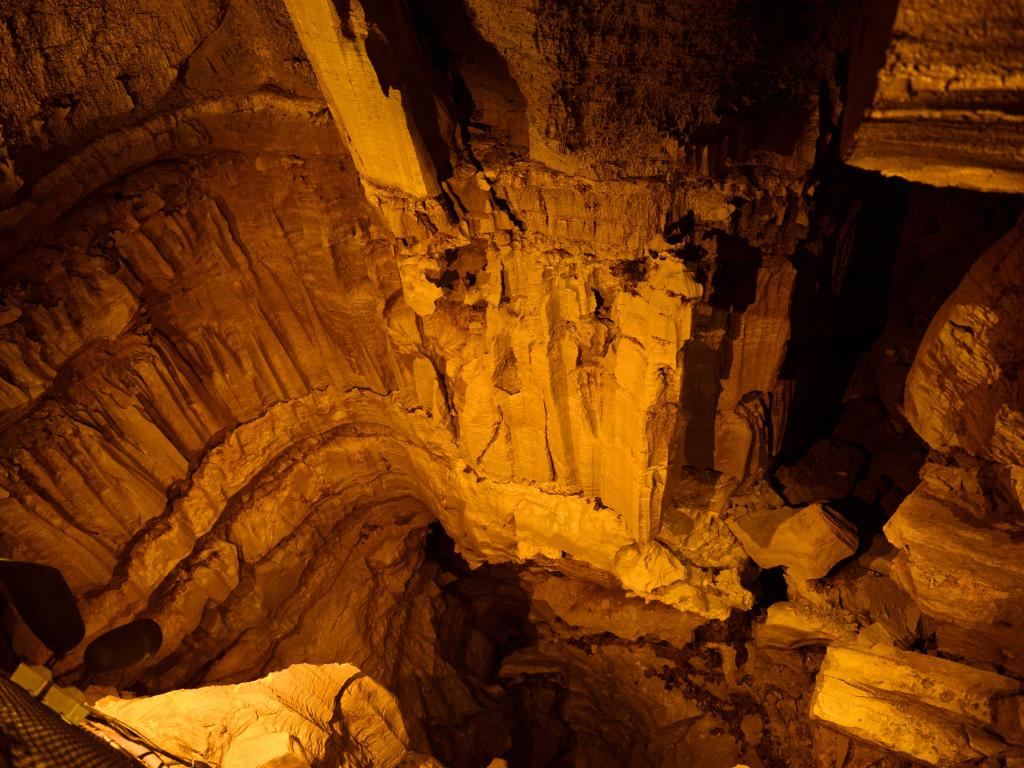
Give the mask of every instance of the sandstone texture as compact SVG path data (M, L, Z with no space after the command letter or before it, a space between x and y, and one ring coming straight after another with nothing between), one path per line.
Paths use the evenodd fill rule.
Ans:
M0 556L58 566L80 601L88 639L135 617L159 621L165 642L145 663L87 681L124 692L102 706L217 766L356 765L542 766L914 768L919 765L1012 765L1022 744L1014 717L1024 674L1022 295L1020 13L1002 4L719 1L251 0L40 3L16 0L0 11ZM0 666L49 656L9 611L3 610ZM85 679L80 648L54 663L59 680Z
M843 730L937 766L965 765L993 754L1013 762L1021 760L1024 731L1020 718L1021 685L1018 681L937 658L880 647L835 646L829 649L817 678L810 714Z
M440 767L434 760L409 753L404 723L395 698L354 666L337 664L321 666L295 665L254 682L176 691L152 697L124 700L108 697L98 700L95 708L143 733L147 738L183 757L229 768L300 768L327 763L354 768Z
M855 50L851 80L851 106L846 119L845 156L852 165L931 184L1019 193L1024 183L1024 155L1022 151L1022 126L1017 109L1024 86L1024 13L1018 4L987 0L965 3L954 0L880 0L865 3L860 42Z

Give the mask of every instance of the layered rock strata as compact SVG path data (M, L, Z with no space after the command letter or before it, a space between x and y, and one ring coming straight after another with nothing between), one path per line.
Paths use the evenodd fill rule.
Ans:
M1016 680L930 656L880 647L835 646L829 649L819 672L810 714L847 732L937 766L971 765L987 757L1015 763L1024 757L1024 725L1021 721L1021 683Z
M1024 38L1024 17L1019 6L997 2L970 3L880 0L867 3L852 66L850 108L846 114L844 149L847 160L856 166L937 185L1019 193L1024 184L1024 163L1022 127L1018 109L1021 98Z
M322 666L296 665L253 682L232 686L217 686L175 691L157 696L125 700L105 696L94 707L141 733L151 742L182 757L228 768L303 768L327 763L354 768L441 768L432 758L410 752L402 716L394 697L357 668L338 664Z
M964 60L974 85L1002 77L997 115L984 99L944 101L912 124L929 134L944 109L993 142L994 152L958 151L945 133L940 152L911 130L893 147L868 140L881 122L850 123L856 98L842 72L862 9L841 0L792 6L690 0L680 3L319 2L315 0L129 5L102 0L88 13L16 2L0 23L0 260L1 554L58 565L80 597L90 637L130 617L157 618L167 641L154 659L104 681L144 691L249 680L301 663L354 663L395 694L407 723L407 746L461 767L507 758L514 765L886 766L1009 758L1018 743L1001 710L989 718L892 689L902 668L949 686L975 679L1009 692L1020 671L1020 353L1015 312L1020 303L1020 198L931 191L841 168L840 136L854 141L853 162L876 168L863 152L885 146L885 172L1019 193L1013 124L1014 21L990 2L971 12L999 57ZM894 93L906 65L939 86L951 5L932 11L900 2L888 60L877 93ZM882 710L923 724L913 745L870 722ZM918 173L926 156L963 170L963 178ZM871 679L854 669L855 638L870 645ZM22 631L8 627L20 655L42 654ZM841 706L851 689L868 693L862 711ZM82 671L74 654L57 669L71 679Z

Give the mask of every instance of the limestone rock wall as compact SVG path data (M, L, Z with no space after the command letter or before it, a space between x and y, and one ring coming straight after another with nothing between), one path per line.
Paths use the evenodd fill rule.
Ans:
M566 181L566 176L492 148L493 177L462 159L448 182L449 198L463 213L456 225L439 206L388 193L371 175L358 184L339 134L359 152L360 136L337 129L310 93L303 69L270 76L266 59L294 61L295 40L263 6L222 9L222 19L266 41L256 57L211 39L199 45L158 111L140 104L128 119L98 94L95 109L108 109L92 133L64 134L62 148L27 150L7 140L26 183L4 215L8 232L4 378L7 432L5 517L8 553L23 557L62 552L60 565L86 600L92 630L139 611L159 615L181 639L263 581L246 573L309 521L310 504L408 497L438 516L470 559L575 558L614 575L628 591L713 618L750 604L736 572L742 553L718 518L726 489L758 469L768 454L765 424L786 338L785 316L793 273L782 260L758 270L755 249L786 249L802 231L800 191L809 156L802 143L791 168L754 183L731 180L668 188L649 181ZM222 58L248 73L226 93L198 74ZM696 471L696 490L717 500L678 504L665 491ZM681 240L710 265L721 249L724 277L680 257ZM782 204L783 220L767 228L752 210ZM715 367L721 393L701 392ZM666 239L663 222L675 216L682 222ZM30 107L13 100L8 107L26 119ZM14 16L29 35L31 13ZM378 471L384 494L368 492ZM730 216L748 220L731 235ZM694 448L674 454L681 437ZM730 280L746 281L738 297Z
M874 0L865 4L860 38L853 54L851 84L851 107L846 116L845 154L853 165L937 185L1019 193L1024 180L1024 157L1021 153L1021 130L1015 106L1020 101L1024 20L1020 6L995 2L971 3Z
M1020 197L931 191L845 169L837 161L847 96L843 67L862 9L855 3L516 3L247 1L135 8L106 2L49 9L18 3L2 16L0 44L0 554L58 565L80 597L89 637L138 615L158 619L167 641L154 659L105 681L146 691L250 680L295 664L355 663L397 696L413 748L468 767L503 755L522 765L792 764L896 767L907 760L990 759L1018 737L1009 725L980 725L1003 740L935 754L840 718L834 686L868 685L841 662L856 639L917 658L940 654L956 668L1019 676L1020 348L1013 311L1020 302ZM964 734L963 713L945 712L934 722ZM74 653L57 670L72 678L81 671ZM19 653L42 653L12 627Z

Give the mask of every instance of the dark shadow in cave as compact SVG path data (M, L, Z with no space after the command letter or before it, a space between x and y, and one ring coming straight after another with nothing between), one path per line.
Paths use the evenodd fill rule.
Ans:
M797 274L791 306L791 336L779 378L793 380L795 385L779 458L781 464L802 454L816 437L830 434L839 414L839 405L858 359L881 333L886 323L886 299L891 281L891 273L907 208L907 182L881 179L868 173L842 170L835 182L823 188L818 214L832 230L819 254L802 248L794 257Z
M491 136L513 151L525 154L529 148L529 132L526 99L509 70L508 64L495 46L481 35L464 0L409 0L409 11L436 73L448 81L454 116L464 132L471 126L486 128Z
M773 604L788 600L788 587L786 583L784 570L781 566L772 568L763 569L758 567L752 560L748 560L741 571L740 575L741 585L752 593L753 599L752 612L756 613L764 611Z
M803 249L793 258L798 271L791 307L791 337L780 377L795 382L786 428L774 471L809 459L809 450L820 440L846 442L864 453L865 461L851 496L827 500L858 528L862 550L866 549L907 492L916 484L916 470L876 463L882 457L903 452L905 465L916 449L922 462L927 449L902 417L903 382L931 318L981 254L1010 228L1020 213L1020 201L1015 196L933 188L839 166L831 172L815 204L822 248L818 251ZM866 486L872 482L879 487L873 492Z
M511 653L536 644L537 633L529 618L531 597L521 580L522 566L510 564L486 564L473 570L457 552L453 541L439 523L429 525L424 547L428 562L439 568L436 581L442 588L442 601L434 618L439 654L461 674L461 682L470 690L477 707L462 713L458 722L427 722L427 735L433 755L452 768L479 768L495 757L504 757L512 768L571 765L575 735L561 712L565 695L564 682L554 676L532 675L506 686L500 675L501 662Z
M898 328L911 356L923 335L928 322L979 256L1010 228L1020 213L1019 197L954 189L937 189L842 166L822 186L814 207L825 244L820 254L801 249L793 258L798 271L791 307L791 336L779 378L796 382L778 463L792 463L817 439L831 434L840 416L844 396L857 363L883 333ZM911 359L897 362L908 370Z
M757 276L762 263L762 254L760 249L750 245L744 238L721 231L715 231L717 247L717 257L711 285L711 293L708 303L716 309L727 310L742 313L755 301L757 288Z

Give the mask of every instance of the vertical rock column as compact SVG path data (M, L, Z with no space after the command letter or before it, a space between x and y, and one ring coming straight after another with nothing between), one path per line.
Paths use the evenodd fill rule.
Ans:
M338 6L330 0L285 0L287 8L328 103L363 181L400 191L417 198L436 195L439 190L432 161L409 116L409 96L396 87L398 76L389 46L380 29L370 21L358 0L341 4L343 16L339 15Z

